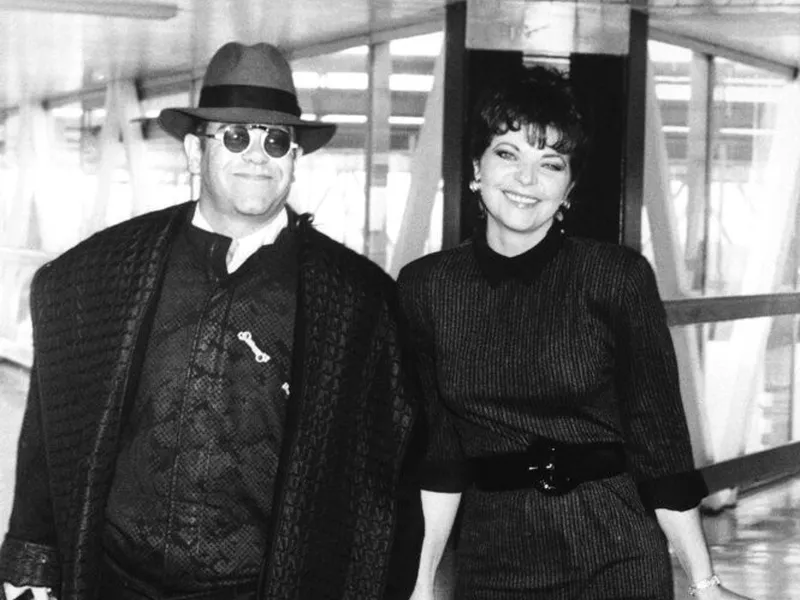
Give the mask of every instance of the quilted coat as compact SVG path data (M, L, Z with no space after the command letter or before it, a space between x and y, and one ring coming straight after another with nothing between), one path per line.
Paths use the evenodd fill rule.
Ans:
M276 486L272 549L265 559L259 588L261 599L370 599L407 597L413 585L422 532L421 510L412 475L418 443L411 440L415 409L402 359L393 283L377 266L313 229L308 218L297 217L299 276L291 390L284 443ZM96 234L42 268L33 279L30 307L34 325L34 364L18 452L16 491L9 531L0 551L0 581L53 587L59 600L96 600L105 503L111 483L121 426L133 392L170 245L192 202L135 218Z

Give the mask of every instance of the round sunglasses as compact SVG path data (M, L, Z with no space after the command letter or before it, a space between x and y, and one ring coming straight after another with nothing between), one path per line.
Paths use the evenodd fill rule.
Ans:
M255 124L229 124L219 128L215 133L197 133L199 137L211 138L220 140L228 151L238 154L248 149L256 136L249 133L253 130L261 130L261 146L265 153L273 158L282 158L292 149L298 147L298 144L292 141L290 132L284 129L272 126Z

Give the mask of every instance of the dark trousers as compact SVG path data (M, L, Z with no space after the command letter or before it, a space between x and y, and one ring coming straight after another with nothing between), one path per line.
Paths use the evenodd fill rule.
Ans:
M129 575L106 557L102 573L99 599L104 600L256 600L257 581L253 581L231 586L226 586L203 591L179 593L167 593L160 591L153 586Z

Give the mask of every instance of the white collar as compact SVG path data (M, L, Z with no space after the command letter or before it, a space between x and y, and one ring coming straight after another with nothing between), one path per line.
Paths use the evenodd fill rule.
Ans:
M287 210L283 209L273 219L260 229L240 238L233 239L226 257L226 262L228 273L233 273L253 254L262 246L274 243L280 233L288 224ZM207 232L217 233L203 215L197 204L191 224Z

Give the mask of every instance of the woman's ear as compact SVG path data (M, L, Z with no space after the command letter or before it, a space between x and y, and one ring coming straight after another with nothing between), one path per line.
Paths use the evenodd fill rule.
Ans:
M480 172L479 163L477 160L473 160L473 179L476 181L480 181Z
M575 188L576 182L573 180L569 185L566 190L564 195L564 199L567 200L571 201L571 197L573 192Z

